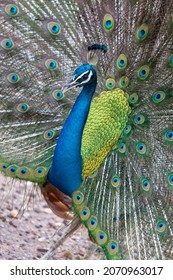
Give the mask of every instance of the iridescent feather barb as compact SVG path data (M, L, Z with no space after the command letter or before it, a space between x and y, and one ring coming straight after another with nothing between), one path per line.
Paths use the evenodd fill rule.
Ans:
M64 231L63 240L81 223L86 226L95 243L102 247L108 259L172 259L172 241L173 222L171 217L173 205L173 96L173 5L170 1L156 0L115 1L84 0L31 1L27 2L18 0L5 3L0 0L0 20L1 26L0 47L0 65L2 81L0 88L0 111L1 115L0 134L0 170L7 176L39 183L46 200L55 213L61 216L71 209L75 215L71 226ZM72 75L71 80L66 84L65 80ZM79 87L83 89L79 95ZM66 195L71 195L72 201Z

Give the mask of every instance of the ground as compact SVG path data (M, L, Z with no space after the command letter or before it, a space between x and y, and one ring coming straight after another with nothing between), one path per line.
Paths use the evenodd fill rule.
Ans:
M31 259L40 259L49 250L53 236L55 233L56 229L62 225L65 226L67 222L56 216L52 212L48 207L42 196L36 188L33 189L33 185L29 182L26 189L25 183L17 181L12 182L0 175L0 259L16 260ZM52 259L82 259L86 256L89 247L93 244L89 239L87 231L82 225L73 235L66 240L64 244L57 249ZM90 258L95 259L100 258L100 253L96 253Z

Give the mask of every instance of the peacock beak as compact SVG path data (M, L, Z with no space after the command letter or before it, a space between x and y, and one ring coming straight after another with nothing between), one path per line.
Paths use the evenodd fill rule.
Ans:
M62 90L63 92L64 93L65 93L73 88L77 87L78 85L79 87L79 84L74 78L73 76L64 86Z

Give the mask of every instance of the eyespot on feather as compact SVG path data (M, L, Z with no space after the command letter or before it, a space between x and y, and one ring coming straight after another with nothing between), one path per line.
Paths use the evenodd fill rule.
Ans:
M137 29L136 36L139 42L141 42L145 41L145 40L148 36L149 32L149 28L148 24L144 23Z
M130 95L128 100L131 106L132 105L137 105L139 101L139 97L137 93L134 93Z
M15 84L19 83L20 79L20 76L16 73L9 73L7 76L7 81L11 84Z
M93 235L95 235L95 239L97 244L101 246L104 246L107 242L108 238L106 233L100 230L99 230Z
M10 165L6 170L6 174L11 177L16 177L16 174L18 167L17 165Z
M98 171L93 172L90 176L87 177L91 179L96 177L98 173Z
M11 50L12 48L13 50L14 44L12 40L8 38L5 38L1 40L0 44L3 49L7 51Z
M173 188L173 172L172 172L168 174L168 183L171 188Z
M97 218L95 216L91 216L88 220L87 222L87 226L89 230L89 231L93 231L97 228L98 222Z
M166 93L163 91L157 91L155 92L154 92L151 98L152 100L155 104L160 104L164 99L165 101L166 96Z
M82 221L87 221L89 219L90 215L90 209L89 208L84 206L81 210L80 208L79 215Z
M122 76L118 81L118 86L123 89L128 87L129 83L129 78L126 76Z
M120 186L121 182L120 178L118 177L120 176L114 175L111 181L112 186L116 188Z
M110 90L114 89L115 87L115 80L112 78L108 78L106 81L106 88Z
M166 141L173 142L173 130L166 130L164 133L164 138Z
M41 178L46 176L48 172L48 169L43 166L39 166L41 167L37 167L34 171L34 176L38 178Z
M166 232L167 226L166 221L162 220L164 219L159 219L156 223L156 227L155 225L156 231L160 234L164 234Z
M17 177L18 177L22 179L26 179L30 177L31 171L29 168L25 167L19 167L17 170L17 174L16 172Z
M127 67L127 58L125 54L120 54L117 60L116 61L116 66L117 70L122 71Z
M123 155L125 155L127 150L126 144L123 142L119 141L118 144L118 152Z
M127 125L124 129L123 132L124 137L125 136L129 136L131 133L133 129L132 130L132 125L128 124Z
M52 130L48 130L44 132L44 139L47 140L52 140L55 136L55 132Z
M53 91L52 94L53 98L58 101L62 100L65 96L63 92L60 90L57 89Z
M143 125L146 121L146 116L142 114L140 114L135 116L134 116L133 120L134 124L141 125Z
M81 205L82 204L84 200L84 196L82 192L78 191L77 191L75 192L74 192L72 196L74 204L77 205Z
M168 67L173 68L173 55L171 55L168 60Z
M115 240L111 240L113 239L109 240L108 245L107 243L106 247L108 254L112 255L111 256L118 253L118 242Z
M11 4L9 4L5 6L5 11L8 16L14 17L18 15L19 13L19 7L17 5Z
M150 182L147 178L143 177L141 179L142 190L145 192L149 192L149 191L151 187Z
M51 35L56 36L60 34L61 32L61 26L56 22L51 21L51 23L50 21L47 25L47 28Z
M139 80L143 81L147 79L149 77L150 71L150 67L148 65L144 65L142 66L141 66L137 72L137 76Z
M23 113L25 113L29 110L30 106L28 104L24 103L20 103L17 107L18 112Z
M146 146L147 145L141 142L137 142L139 143L136 143L136 149L137 153L141 155L145 155L147 150Z
M110 14L106 14L103 19L103 27L105 31L105 32L110 33L112 32L115 26L115 21L112 15Z
M58 68L58 64L56 60L52 59L47 59L45 62L45 66L48 70L52 71L57 69Z
M8 164L4 163L0 163L0 171L6 172L5 171L7 170L8 166Z

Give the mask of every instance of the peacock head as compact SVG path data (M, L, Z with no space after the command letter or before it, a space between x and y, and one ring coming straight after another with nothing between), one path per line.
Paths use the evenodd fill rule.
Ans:
M80 87L84 87L82 86L96 84L97 82L97 75L95 70L93 66L93 65L88 64L84 64L76 68L76 69L73 74L72 77L64 87L63 89L63 93L64 93L73 88Z

